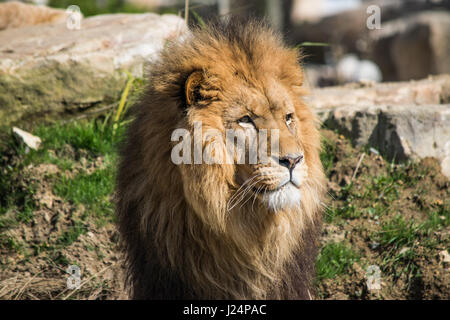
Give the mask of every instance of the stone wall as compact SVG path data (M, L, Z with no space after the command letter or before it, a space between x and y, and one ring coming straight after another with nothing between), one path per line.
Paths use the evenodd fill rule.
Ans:
M156 58L159 50L168 42L175 39L186 30L184 20L174 15L150 14L128 14L102 15L84 19L79 30L70 30L65 23L53 25L40 25L0 31L0 125L5 126L31 120L56 117L79 112L105 104L117 101L127 79L126 70L139 77L143 76L145 62Z
M355 145L360 147L368 145L376 149L389 159L399 161L428 157L435 157L441 161L443 173L450 177L450 75L441 75L418 81L376 84L352 84L340 87L331 87L320 89L311 89L311 95L306 99L319 115L321 120L328 127L337 130L349 138Z

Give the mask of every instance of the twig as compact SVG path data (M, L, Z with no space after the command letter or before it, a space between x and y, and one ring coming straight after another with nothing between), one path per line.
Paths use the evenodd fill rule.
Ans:
M74 290L64 297L63 296L62 300L66 300L72 295L76 292L80 290L82 286L89 282L94 278L108 269L111 268L112 265L111 265L104 268L95 274L93 275L89 278L81 283L79 288ZM66 288L65 292L67 290Z
M200 4L198 5L190 6L191 11L193 9L208 7L210 6L207 4ZM183 9L178 10L178 16L181 16L184 11L185 13L185 8L181 8Z
M220 14L219 17L226 17L226 16L234 14L240 12L244 11L253 7L255 6L252 4L248 5L244 5L240 7L234 9L224 14Z
M25 289L28 285L30 283L40 274L42 273L42 271L36 274L27 281L22 287L16 295L14 299L15 300L20 299L20 295L21 296Z
M114 108L118 105L117 101L116 103L111 104L103 107L88 111L84 112L84 114L61 122L62 126L63 125L76 121L84 119L89 117L103 112Z
M352 177L351 180L352 182L355 178L357 173L360 166L365 155L365 153L362 153L360 157L354 172Z
M0 290L0 299L5 299L3 298L7 295L5 294L12 291L11 290L10 288L17 283L18 277L16 276L14 277L2 280L0 283L2 284L2 286Z
M185 0L185 19L186 25L188 25L189 9L189 0Z
M134 80L134 77L128 72L126 72L128 77L128 79L124 90L122 93L118 108L114 121L116 123L119 121L124 108L128 98L129 92Z
M29 296L33 299L36 300L40 300L40 299L36 297L36 296L29 292L28 295Z

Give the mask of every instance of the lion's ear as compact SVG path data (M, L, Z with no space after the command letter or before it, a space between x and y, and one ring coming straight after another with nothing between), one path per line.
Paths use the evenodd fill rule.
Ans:
M203 73L200 71L193 71L187 79L184 88L186 96L186 103L188 106L192 105L196 102L201 99L200 92L200 86L203 80Z
M202 99L200 92L202 82L204 81L204 76L202 71L194 71L187 79L185 83L185 93L187 106L193 105L197 102Z
M185 95L186 107L189 107L193 105L200 107L204 107L220 98L220 87L218 78L214 76L203 71L198 70L191 73L187 79L185 83Z

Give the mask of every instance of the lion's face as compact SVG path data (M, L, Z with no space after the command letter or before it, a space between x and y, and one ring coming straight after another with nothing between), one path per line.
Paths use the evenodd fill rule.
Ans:
M300 187L308 175L306 162L304 158L304 149L301 144L300 120L296 114L295 104L290 92L279 82L275 80L270 80L265 89L265 94L256 90L245 93L245 99L235 104L227 111L226 126L234 130L244 129L252 137L256 137L261 130L267 130L267 142L259 138L260 143L256 144L258 152L267 151L267 157L263 159L259 159L253 165L247 157L245 164L236 164L236 179L240 187L229 207L238 205L240 197L246 192L255 193L260 201L274 211L300 205L301 194ZM273 143L278 143L278 148L272 152L271 148ZM245 144L246 154L250 153L249 144ZM267 145L267 150L262 149Z
M226 84L221 90L219 95L199 105L192 105L188 112L189 124L201 122L204 135L202 147L203 152L213 143L218 143L223 153L232 158L230 163L221 158L223 171L214 170L218 183L223 181L223 176L232 173L233 177L229 177L230 190L227 201L227 211L241 207L246 203L258 201L270 210L274 212L300 206L302 198L302 190L309 176L308 163L311 159L310 150L304 146L304 141L308 139L308 130L317 130L307 123L311 114L302 102L298 86L270 77L251 87L236 72L233 78L222 82ZM193 79L187 81L187 97L195 100L195 94L205 96L214 91L206 85L205 75L197 74L197 88ZM228 131L243 133L248 140L244 145L235 144L237 153L230 154L225 143L237 142L237 140L229 140ZM222 139L205 138L211 128L221 133ZM238 161L238 152L244 151L245 159ZM256 150L257 157L251 160L251 154ZM212 176L200 178L205 181L212 180ZM210 175L211 171L195 171L202 172L206 175ZM188 85L195 85L190 93ZM255 142L252 150L250 141ZM214 153L218 149L216 144ZM214 76L209 82L214 81Z

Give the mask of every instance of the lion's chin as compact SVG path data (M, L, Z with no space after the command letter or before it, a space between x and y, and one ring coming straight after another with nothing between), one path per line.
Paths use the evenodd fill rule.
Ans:
M269 209L274 212L291 208L299 207L301 199L301 193L299 189L291 183L288 183L278 189L268 192L263 193L262 198L262 202L266 204Z

